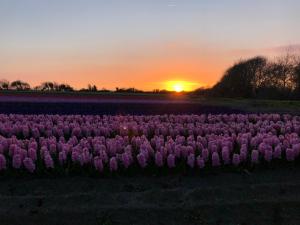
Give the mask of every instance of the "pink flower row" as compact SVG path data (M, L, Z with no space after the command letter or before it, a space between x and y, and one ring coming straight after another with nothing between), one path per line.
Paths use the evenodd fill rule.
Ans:
M125 170L134 165L143 169L147 167L163 167L174 168L180 164L193 168L218 167L224 165L229 165L233 166L257 164L264 161L269 162L276 160L296 161L300 154L300 120L298 116L272 114L264 114L258 115L254 114L244 115L235 114L225 115L177 115L133 116L83 116L73 115L69 116L47 115L2 115L0 117L0 170L25 170L34 173L38 168L42 170L61 169L74 166L85 168L91 167L100 172L106 170L110 171Z

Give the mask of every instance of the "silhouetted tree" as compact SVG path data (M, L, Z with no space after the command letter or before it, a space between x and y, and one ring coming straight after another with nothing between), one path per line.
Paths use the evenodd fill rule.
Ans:
M199 88L193 91L192 93L195 94L205 96L209 96L211 93L211 88L208 88L203 87Z
M0 83L0 89L3 90L8 90L10 85L9 81L5 80L1 80Z
M242 60L235 64L227 70L221 79L213 88L202 93L208 94L214 96L257 98L282 98L289 99L297 96L300 97L300 84L299 65L300 59L290 54L286 54L286 55L279 57L275 61L269 62L266 58L259 56L246 60Z
M103 88L97 91L101 92L112 92L110 90Z
M97 86L95 85L88 84L88 89L86 90L93 92L97 92Z
M64 91L65 92L74 91L74 88L67 84L59 84L57 88L58 88L58 91Z
M276 62L274 63L273 64L273 75L275 78L275 79L277 82L278 87L284 89L292 89L294 85L293 82L294 63L293 58L291 55L287 54L287 55L277 58Z
M297 98L300 98L300 60L294 68L294 74L295 90L295 94Z
M43 82L39 87L38 85L38 90L45 91L57 91L58 87L58 84L54 82Z
M247 60L242 60L235 64L226 71L224 75L221 79L213 88L214 92L218 95L221 95L231 97L252 97L256 95L256 90L259 85L263 82L263 70L267 62L266 58L258 56Z
M143 93L143 91L138 89L132 88L119 88L117 86L115 92L130 93Z
M15 90L30 90L30 85L27 83L20 80L15 80L17 81L13 81L10 85L11 88Z

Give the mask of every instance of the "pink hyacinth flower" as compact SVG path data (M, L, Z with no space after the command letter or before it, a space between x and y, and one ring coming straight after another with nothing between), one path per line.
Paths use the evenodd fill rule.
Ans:
M22 163L22 159L20 154L15 154L13 157L12 161L12 165L14 169L19 169L21 167Z
M52 158L50 154L46 154L44 158L44 160L46 168L54 168L54 163Z
M266 150L264 155L264 159L268 162L270 162L272 159L272 154L273 154L271 150Z
M0 143L0 154L3 154L5 149L5 146L4 148L3 144Z
M107 163L109 159L107 154L106 151L102 150L100 152L100 158L106 163Z
M177 145L176 144L174 153L177 158L180 158L181 152L181 146Z
M259 154L258 150L253 150L251 153L251 163L256 164L260 163L259 162Z
M137 156L137 160L139 164L142 168L145 168L147 165L147 163L145 155L143 153L139 153Z
M110 171L113 172L113 171L117 171L118 169L118 165L116 157L112 157L109 162Z
M222 148L222 153L221 151L222 155L222 160L223 160L225 165L230 163L230 155L228 147L227 146Z
M36 167L35 164L31 158L27 157L23 160L24 167L31 173L32 173L34 172Z
M173 154L169 154L167 158L167 164L169 168L174 168L176 166L175 163L175 156Z
M28 152L28 156L34 161L38 160L37 159L37 154L36 149L32 148L29 148Z
M281 159L282 155L282 150L280 145L277 145L274 150L273 155L273 157L277 159Z
M206 148L202 150L202 157L206 162L209 158L209 150Z
M204 159L200 156L198 156L196 162L198 167L201 169L205 167L205 163Z
M79 162L80 165L83 166L85 162L84 161L83 154L80 154L80 152L77 156L77 157L76 161Z
M296 144L292 146L292 148L294 152L295 157L297 157L300 153L300 144Z
M103 170L103 164L102 159L98 156L97 155L94 159L94 165L97 171L98 170L100 172L104 171Z
M243 144L240 150L240 160L242 161L246 161L247 160L248 150L247 145L244 144L244 146Z
M221 165L219 155L217 152L213 152L212 155L212 165L213 167L217 167Z
M261 154L265 154L264 153L267 148L266 144L265 143L261 143L258 148L258 150Z
M64 150L60 152L59 153L59 157L58 155L60 165L63 165L65 162L67 158L66 152Z
M195 155L193 154L189 154L188 158L187 159L187 164L188 164L190 168L194 168L195 164Z
M5 170L6 168L6 159L4 155L2 154L0 154L0 170Z
M163 157L161 153L160 152L156 152L155 155L155 162L156 166L161 167L163 166Z
M188 151L187 146L181 146L181 154L183 158L187 158L188 154Z
M73 152L72 150L71 156L72 162L76 162L78 158L79 153L78 152L74 150Z
M294 161L295 157L295 155L293 149L289 148L287 148L286 153L286 157L287 161Z
M16 144L11 144L9 147L9 156L13 156L18 147Z
M55 154L56 152L56 144L50 144L49 149L49 151L51 154Z
M240 163L240 155L235 153L234 155L233 153L232 163L234 166L238 166Z
M82 155L82 159L84 164L89 164L90 163L92 158L88 150L87 150L83 152Z
M129 155L126 151L124 154L123 152L121 159L123 164L125 168L128 168L130 166L131 162L131 160Z

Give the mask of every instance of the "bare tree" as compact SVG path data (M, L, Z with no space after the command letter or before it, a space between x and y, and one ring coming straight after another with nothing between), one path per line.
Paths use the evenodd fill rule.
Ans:
M300 57L298 57L297 56L296 61L294 68L294 75L293 80L295 84L295 94L298 99L300 96Z
M277 59L274 64L274 71L273 69L274 74L273 74L278 82L281 88L286 89L291 89L295 88L293 83L293 79L294 65L295 56L288 53L285 55L277 58Z

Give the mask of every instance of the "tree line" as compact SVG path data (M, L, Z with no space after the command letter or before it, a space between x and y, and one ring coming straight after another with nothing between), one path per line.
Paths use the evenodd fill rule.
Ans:
M195 91L198 94L216 97L230 97L253 98L282 99L300 99L300 57L296 55L286 54L286 55L278 57L274 60L270 60L267 58L262 56L258 56L251 58L238 61L234 65L227 69L221 79L211 88L205 89L201 88Z
M18 80L10 82L6 80L1 80L0 83L0 90L6 90L25 91L33 90L40 91L74 91L74 88L67 84L59 84L55 82L44 82L40 85L32 88L31 87L28 83L21 80Z
M122 88L116 87L114 91L106 89L105 88L99 89L96 85L88 84L87 88L83 88L79 90L77 90L70 85L68 84L61 84L54 82L49 82L51 81L44 82L37 86L33 87L30 86L30 84L24 81L20 80L18 80L10 82L6 80L0 80L0 90L5 91L31 91L52 92L108 92L129 93L170 93L171 91L156 89L152 91L145 91L134 88Z

